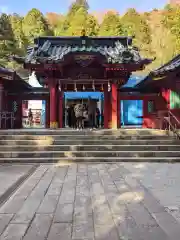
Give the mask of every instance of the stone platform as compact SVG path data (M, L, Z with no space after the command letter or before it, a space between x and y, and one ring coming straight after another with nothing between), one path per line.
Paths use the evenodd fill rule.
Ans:
M117 240L121 239L146 240L158 239L159 240L179 240L180 232L180 193L179 189L180 179L180 164L120 163L114 163L110 164L82 164L40 165L36 170L12 195L0 208L0 240L30 240L34 239L61 240Z

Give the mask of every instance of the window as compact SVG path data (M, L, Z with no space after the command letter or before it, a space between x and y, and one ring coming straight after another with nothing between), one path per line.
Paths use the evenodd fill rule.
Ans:
M152 101L148 101L148 113L151 113L155 111L154 101L150 100Z

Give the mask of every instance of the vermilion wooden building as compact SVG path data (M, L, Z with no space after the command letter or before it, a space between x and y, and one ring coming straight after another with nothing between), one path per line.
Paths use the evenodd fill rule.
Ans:
M116 37L102 38L81 36L83 37L42 37L35 39L35 46L28 49L28 53L25 58L15 57L13 58L20 63L24 64L24 68L35 71L39 81L43 86L48 88L50 95L49 99L50 123L50 127L63 127L63 92L68 91L104 91L104 127L106 128L110 127L115 128L119 127L120 119L119 121L120 101L121 97L120 90L121 86L127 82L132 72L139 70L144 69L145 65L150 63L153 60L146 59L142 59L137 49L132 46L132 39L127 37Z
M144 126L151 128L164 128L163 125L164 121L164 117L170 117L171 123L176 125L176 127L180 128L180 55L178 55L167 63L159 68L149 73L149 75L141 82L135 87L138 88L140 92L143 92L148 94L153 93L155 96L153 101L149 102L144 101ZM146 105L150 104L149 105L149 112Z
M132 72L138 71L144 69L146 65L152 62L152 59L143 59L140 55L138 49L132 46L132 39L127 37L88 37L84 35L81 37L40 37L34 40L34 45L27 50L27 56L24 57L14 56L14 59L19 63L23 64L24 68L35 72L39 82L45 88L33 88L19 77L16 73L9 70L4 69L5 73L0 69L1 91L1 115L7 113L13 113L14 123L7 121L1 128L22 128L22 100L46 100L46 127L57 128L62 128L64 126L63 121L63 108L64 92L73 91L100 91L104 92L104 128L116 128L120 127L120 104L121 100L143 100L143 115L138 117L143 118L143 127L160 127L159 116L159 110L167 110L169 106L168 98L169 88L168 82L172 82L172 75L178 83L178 76L176 67L170 70L166 70L170 63L151 73L142 81L133 88L123 86L128 80ZM153 79L162 77L162 68L163 70L163 79L156 81ZM178 57L171 62L178 62ZM11 79L6 78L11 75Z

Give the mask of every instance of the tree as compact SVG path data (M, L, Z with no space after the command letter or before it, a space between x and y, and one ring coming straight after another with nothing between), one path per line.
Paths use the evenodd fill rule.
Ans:
M0 25L1 33L3 37L0 41L0 62L1 64L8 63L8 59L10 55L13 55L16 51L16 40L15 40L13 31L11 25L10 21L10 17L6 14L4 14L4 13L0 15Z
M82 30L86 28L86 23L88 14L85 8L82 7L78 9L72 18L70 24L69 22L69 27L67 31L67 35L74 36L80 36L82 32Z
M175 36L176 40L175 40L178 51L179 53L180 49L180 6L178 5L171 5L169 4L165 6L164 15L162 22L163 25Z
M28 37L29 43L33 43L34 38L41 36L45 36L50 34L52 35L51 31L50 30L47 22L42 13L37 9L33 8L33 9L29 11L27 15L24 17L22 25L23 31L24 34L27 39Z
M99 31L99 25L96 19L93 15L89 14L87 16L86 23L86 27L85 28L87 37L88 36L97 36Z
M123 35L128 36L134 36L134 44L139 47L141 51L145 56L149 56L149 54L151 51L150 47L151 43L151 33L150 28L144 16L139 14L135 9L131 8L132 9L129 9L121 19L121 22L123 26Z
M85 0L75 0L70 6L69 10L69 14L71 14L76 13L79 9L80 8L84 8L87 12L89 8L88 2Z
M10 20L12 29L14 34L14 37L17 43L17 48L24 53L25 53L25 52L27 45L28 41L25 36L23 32L22 25L23 18L17 14L14 14L10 16Z
M123 31L122 26L119 15L116 13L110 11L106 13L102 22L100 26L99 33L100 36L118 36L122 35Z

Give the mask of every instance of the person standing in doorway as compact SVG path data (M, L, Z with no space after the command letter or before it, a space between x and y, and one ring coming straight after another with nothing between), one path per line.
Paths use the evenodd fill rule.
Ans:
M96 107L95 103L91 98L90 96L88 99L88 114L89 118L90 130L94 129L96 128L95 123L96 111Z
M84 105L80 103L79 103L75 105L74 109L76 120L77 130L82 130L83 128L83 117L84 109Z
M71 127L72 127L72 123L71 114L71 106L68 106L67 109L67 114L68 126Z
M99 128L100 126L100 111L98 107L96 109L96 127Z
M75 105L76 104L72 104L71 107L71 122L72 126L71 126L74 130L77 126L76 125L76 118L74 109Z
M33 114L31 109L29 109L28 113L28 117L29 125L32 126L33 122Z

